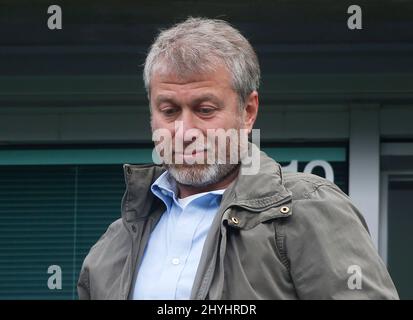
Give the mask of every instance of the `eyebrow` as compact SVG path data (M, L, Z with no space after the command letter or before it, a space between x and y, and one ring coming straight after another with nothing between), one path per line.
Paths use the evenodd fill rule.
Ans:
M210 93L206 93L201 95L197 97L192 101L191 102L191 106L195 106L201 103L206 101L210 101L217 105L217 106L221 106L222 104L218 98L214 94ZM165 95L160 95L155 98L155 105L158 106L163 103L171 103L175 105L179 105L178 104L171 96Z
M166 102L167 102L171 103L176 104L173 98L169 96L164 95L160 95L155 98L155 105L158 106L163 103Z
M210 93L207 93L195 98L191 103L193 105L197 105L201 103L206 101L210 101L217 105L217 106L221 106L222 103L220 101L216 96Z

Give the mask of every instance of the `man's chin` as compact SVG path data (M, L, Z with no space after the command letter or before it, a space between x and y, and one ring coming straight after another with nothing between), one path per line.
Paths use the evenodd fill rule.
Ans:
M177 170L200 170L205 169L209 166L211 166L211 164L200 164L194 163L196 164L181 163L183 164L169 164L165 165L166 169L170 169L171 168Z
M179 183L185 185L196 187L204 187L218 182L222 180L235 169L238 165L229 165L207 164L169 164L164 166L166 170L168 170L169 174Z

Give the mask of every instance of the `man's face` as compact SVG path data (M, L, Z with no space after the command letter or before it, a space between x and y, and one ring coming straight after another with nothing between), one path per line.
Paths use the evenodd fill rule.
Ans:
M252 124L246 111L240 112L238 94L232 89L230 75L226 68L223 66L212 72L196 75L185 79L181 79L170 73L155 73L152 78L150 98L152 115L151 123L153 133L158 129L167 129L171 134L173 156L180 156L183 161L183 164L165 164L166 168L179 183L196 186L205 186L219 181L236 168L237 164L230 163L220 164L208 164L206 159L209 146L208 133L213 129L251 129ZM198 136L203 138L196 141L205 141L205 147L194 147L189 153L185 151L187 147L194 144L195 138L186 142L189 136L193 136L193 132L197 132ZM195 158L205 160L203 164L187 164ZM226 153L228 157L231 149L227 144ZM183 148L178 147L177 140L181 141ZM176 123L181 123L181 127L177 129ZM220 147L216 145L215 152L218 152ZM187 135L190 130L191 134Z

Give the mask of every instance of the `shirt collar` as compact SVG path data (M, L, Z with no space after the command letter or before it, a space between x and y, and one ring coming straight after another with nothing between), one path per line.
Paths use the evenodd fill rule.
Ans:
M177 197L177 187L176 182L173 178L168 171L163 172L154 182L151 186L152 193L163 201L167 207L169 212L173 200L178 204ZM214 190L207 192L203 193L203 196L208 195L222 195L225 191L225 189L221 189L219 190Z

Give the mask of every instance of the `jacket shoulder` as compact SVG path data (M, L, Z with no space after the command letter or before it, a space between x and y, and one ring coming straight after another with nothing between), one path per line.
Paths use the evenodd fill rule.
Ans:
M368 232L368 228L365 219L356 206L352 202L349 196L340 189L337 185L330 181L314 174L289 172L283 172L283 185L290 191L294 207L294 219L303 220L308 220L307 223L311 224L321 216L329 216L333 219L345 218L354 219L360 222Z
M317 191L320 187L325 186L328 188L331 188L344 194L338 186L332 182L326 179L316 175L307 173L297 172L284 172L283 170L282 175L283 179L283 183L286 188L292 192L292 196L293 200L304 199L308 198Z

